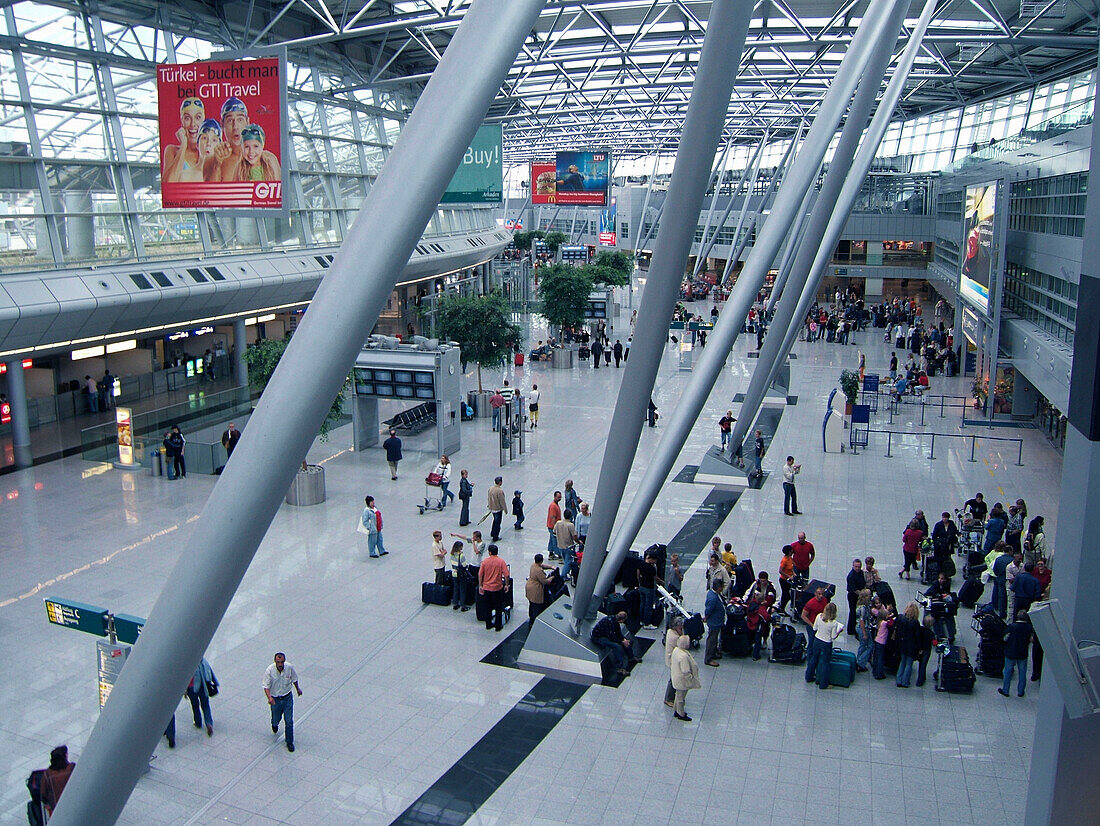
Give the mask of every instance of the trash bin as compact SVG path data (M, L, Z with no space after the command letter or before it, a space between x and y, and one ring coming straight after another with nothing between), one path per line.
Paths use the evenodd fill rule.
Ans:
M162 449L157 449L150 452L150 467L151 475L155 477L164 475L164 458Z

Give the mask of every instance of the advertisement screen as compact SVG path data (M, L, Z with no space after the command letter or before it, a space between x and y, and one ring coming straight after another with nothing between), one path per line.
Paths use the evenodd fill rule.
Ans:
M959 292L962 297L985 314L989 314L989 300L993 254L993 241L997 186L995 182L967 188L965 201L963 258Z
M601 211L600 223L599 242L600 246L616 246L617 235L616 228L616 199L612 196L609 206L605 209Z
M162 205L166 208L209 209L222 208L281 209L283 205L282 143L285 84L283 68L279 57L161 65L157 67L157 81Z
M556 163L548 162L546 163L531 163L531 175L530 190L533 204L556 204Z
M556 179L556 203L566 205L583 205L604 206L607 202L607 197L610 174L610 153L605 151L566 151L557 153L555 169Z
M503 199L502 130L500 124L480 126L472 143L465 153L452 179L442 197L440 203L501 203Z

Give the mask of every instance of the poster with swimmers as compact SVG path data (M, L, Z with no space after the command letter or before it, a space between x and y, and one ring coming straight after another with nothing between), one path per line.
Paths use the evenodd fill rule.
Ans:
M283 115L285 108L285 63L280 57L158 65L157 78L162 204L164 208L203 209L236 208L259 209L283 209Z

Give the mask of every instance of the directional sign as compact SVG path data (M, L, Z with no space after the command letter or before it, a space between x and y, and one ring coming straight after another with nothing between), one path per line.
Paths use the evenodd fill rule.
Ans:
M114 686L131 651L131 646L123 643L111 643L101 639L97 644L98 686L99 703L101 710L106 703Z
M146 621L144 618L121 613L114 615L114 626L117 639L121 642L135 644Z
M54 598L45 598L45 604L49 622L102 637L107 636L107 610L99 607L69 600L62 600Z

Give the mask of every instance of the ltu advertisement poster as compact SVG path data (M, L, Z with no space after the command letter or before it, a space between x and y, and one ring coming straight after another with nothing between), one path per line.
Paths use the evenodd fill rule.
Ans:
M556 203L563 205L579 205L604 206L607 201L607 194L610 175L610 153L606 151L565 151L556 153Z
M284 65L278 57L161 65L157 69L162 204L164 208L212 209L223 208L281 209L283 205L282 138L285 91Z
M543 163L534 163L530 163L531 171L531 199L533 204L556 204L556 166L553 162Z
M613 196L610 200L610 205L605 209L601 211L600 221L599 244L602 246L616 246L616 200Z
M994 239L994 226L997 191L997 182L966 188L964 220L964 238L963 261L960 280L960 295L988 316Z

